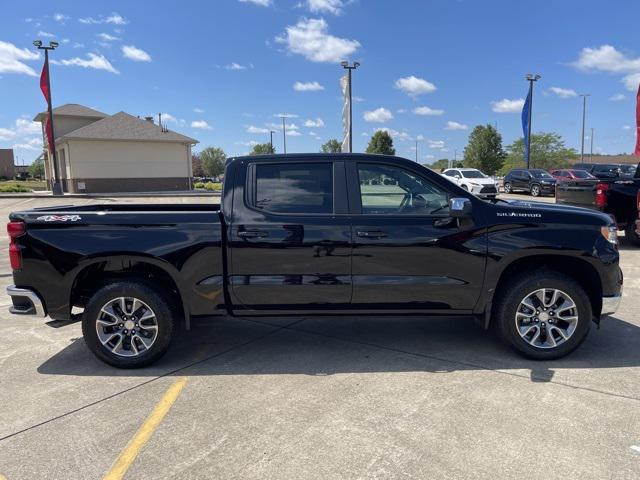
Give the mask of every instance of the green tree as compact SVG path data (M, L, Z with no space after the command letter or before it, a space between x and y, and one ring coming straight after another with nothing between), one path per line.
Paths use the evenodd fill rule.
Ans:
M389 155L395 155L395 149L393 146L393 140L391 136L387 131L383 130L377 130L371 138L366 150L366 153L382 154Z
M257 155L274 154L276 150L272 147L270 143L260 143L262 144L258 144L254 145L250 153L250 155Z
M33 178L43 178L45 174L44 159L40 157L34 161L29 167L28 171L29 175Z
M335 139L331 139L322 145L321 150L324 153L341 153L341 145L339 141Z
M531 138L530 161L530 168L540 168L544 169L565 168L570 165L570 161L578 158L576 150L572 148L567 148L562 138L559 134L542 132L537 134L532 134ZM524 158L524 143L523 138L519 138L507 147L508 155L500 173L505 175L511 168L521 168L525 167Z
M226 153L220 148L212 147L208 147L202 150L199 155L202 163L202 170L206 176L217 177L224 173L224 167L226 159Z
M427 166L433 170L439 171L449 168L449 164L450 160L445 158L435 161ZM452 168L458 168L463 166L463 161L451 161Z
M488 175L493 175L504 166L506 155L502 146L502 137L492 125L488 124L486 125L477 125L473 130L469 136L468 143L464 151L464 166L470 168L475 168L483 172Z

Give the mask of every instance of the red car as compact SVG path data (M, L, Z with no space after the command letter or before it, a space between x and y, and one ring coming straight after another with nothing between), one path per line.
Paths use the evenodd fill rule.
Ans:
M555 169L548 172L555 178L560 181L567 181L576 180L591 179L596 178L588 172L584 170L574 169Z

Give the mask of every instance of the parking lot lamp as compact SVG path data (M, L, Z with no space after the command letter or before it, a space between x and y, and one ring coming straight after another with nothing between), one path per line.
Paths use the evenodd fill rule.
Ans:
M584 162L584 149L585 131L586 109L586 103L587 97L591 95L589 94L580 94L581 97L583 97L583 101L582 122L581 147L581 162Z

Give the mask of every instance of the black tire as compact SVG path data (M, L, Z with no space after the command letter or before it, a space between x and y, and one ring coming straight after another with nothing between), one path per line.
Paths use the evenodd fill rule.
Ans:
M627 225L625 229L625 241L632 245L636 247L640 247L640 235L637 234L635 228L635 221L630 221Z
M162 294L153 287L142 282L132 281L120 281L101 288L92 296L85 309L82 321L82 330L85 343L94 355L107 364L120 368L139 368L152 364L165 354L169 347L177 327L176 315ZM150 307L154 314L157 325L157 334L151 346L135 356L126 357L118 355L103 345L98 337L96 325L102 309L109 301L120 297L133 297L140 300Z
M509 194L512 192L511 182L507 182L503 184L504 193Z
M493 311L497 329L502 340L522 355L529 358L539 360L550 360L560 358L575 350L585 339L589 331L592 320L592 310L588 295L585 291L575 280L561 273L544 270L536 273L520 275L510 280L508 287L498 300ZM532 292L540 288L558 289L570 296L576 305L578 320L572 335L566 340L555 347L543 348L532 345L521 337L516 326L516 314L521 302Z
M530 194L534 197L539 197L541 194L541 187L537 184L533 184L530 188Z

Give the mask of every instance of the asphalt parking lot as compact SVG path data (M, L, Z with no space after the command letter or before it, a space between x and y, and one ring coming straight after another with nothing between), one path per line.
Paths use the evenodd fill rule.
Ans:
M157 479L161 478L220 479L437 478L640 479L640 309L635 303L640 296L640 250L623 244L620 261L626 278L622 309L593 330L582 347L562 361L530 362L509 351L490 333L477 328L471 319L369 318L307 318L221 319L201 324L181 335L166 357L150 368L134 371L116 370L97 361L83 345L79 323L56 329L35 318L8 315L9 297L0 296L0 479ZM101 202L95 199L4 199L0 199L0 219L13 210L53 204ZM12 280L5 246L8 242L3 228L0 257L0 289ZM112 200L156 203L212 201L211 197L153 198Z

